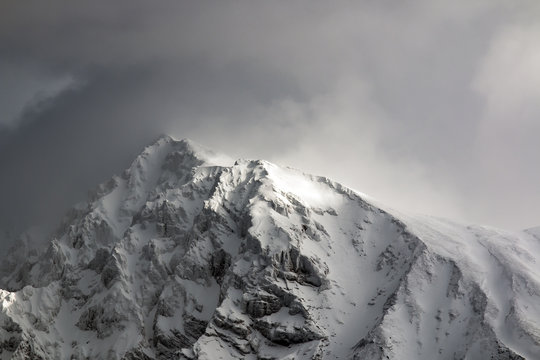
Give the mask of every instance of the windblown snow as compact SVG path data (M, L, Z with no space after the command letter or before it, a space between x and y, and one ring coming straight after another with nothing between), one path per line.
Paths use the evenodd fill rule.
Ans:
M261 161L233 160L188 141L164 137L145 149L124 173L99 186L90 200L72 209L44 247L38 248L22 243L2 262L0 289L0 359L427 359L540 359L540 228L513 232L479 226L469 226L426 216L414 216L390 210L331 180Z

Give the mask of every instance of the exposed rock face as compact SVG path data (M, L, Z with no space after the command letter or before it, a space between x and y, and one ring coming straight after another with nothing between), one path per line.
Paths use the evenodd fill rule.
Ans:
M0 359L206 359L227 358L271 359L499 359L540 358L540 282L537 277L540 249L537 232L512 234L479 227L465 227L439 220L414 218L387 212L366 202L360 195L334 182L261 161L230 162L190 142L164 138L146 149L123 174L100 186L88 203L72 210L45 250L24 258L2 274L0 297Z

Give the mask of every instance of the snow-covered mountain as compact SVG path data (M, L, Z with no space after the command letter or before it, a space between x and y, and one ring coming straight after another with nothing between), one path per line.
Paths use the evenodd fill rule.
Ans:
M186 140L178 141L166 136L144 150L127 171L99 187L88 203L74 208L42 251L22 244L3 262L0 296L0 359L231 359L540 359L540 229L512 232L478 226L468 226L430 217L402 214L375 204L360 194L326 178L308 175L264 161L231 160Z

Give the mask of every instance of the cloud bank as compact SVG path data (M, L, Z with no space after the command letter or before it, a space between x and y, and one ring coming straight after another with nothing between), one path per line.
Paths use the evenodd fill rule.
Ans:
M0 98L0 229L22 229L33 224L54 222L71 204L84 199L87 190L128 166L131 159L161 132L180 138L187 137L236 157L260 158L326 175L395 207L509 228L523 228L540 223L539 167L534 165L540 146L535 138L540 128L540 84L539 6L536 1L476 1L472 4L441 1L364 2L282 1L242 1L174 2L121 1L113 3L55 1L42 5L18 2L1 4L0 41Z

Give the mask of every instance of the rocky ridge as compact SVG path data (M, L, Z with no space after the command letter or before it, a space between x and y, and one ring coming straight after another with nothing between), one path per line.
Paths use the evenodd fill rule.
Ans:
M359 194L324 177L311 176L263 161L239 160L235 162L187 140L178 141L166 136L147 148L123 174L100 186L88 202L73 209L43 251L19 249L1 275L0 287L0 359L215 359L219 358L274 359L540 359L540 242L537 231L511 232L477 226L466 226L439 219L402 214L375 204Z

